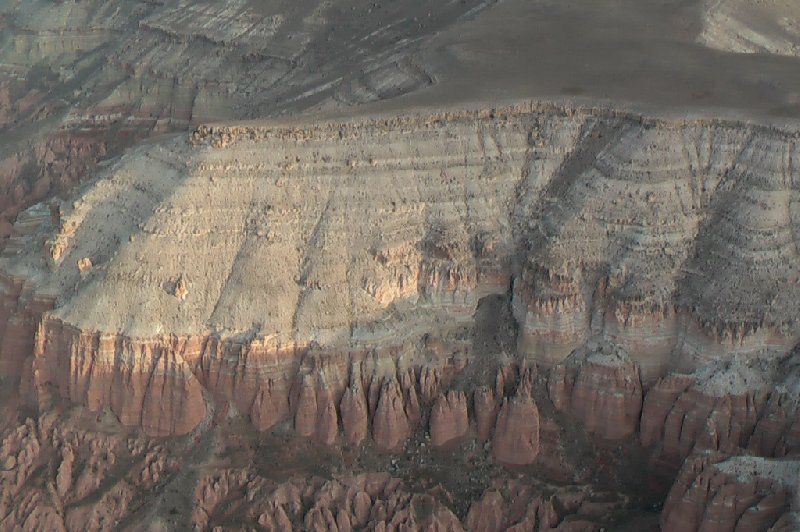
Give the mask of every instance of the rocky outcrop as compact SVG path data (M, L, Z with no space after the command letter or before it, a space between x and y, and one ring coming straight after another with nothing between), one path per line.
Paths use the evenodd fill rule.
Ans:
M800 56L800 35L795 22L797 14L796 5L777 2L767 2L755 5L739 0L727 0L722 2L716 1L703 2L702 30L697 38L698 42L708 47L728 52L752 54L772 54L793 57Z
M324 443L331 445L336 439L338 432L338 415L330 391L325 384L323 375L318 375L316 379L306 374L301 380L299 396L295 410L294 421L295 430L302 436L314 436Z
M775 58L758 61L698 51L676 77L674 58L685 55L689 38L728 51L797 55L797 10L790 2L731 0L659 7L657 30L651 32L652 6L631 6L618 18L614 0L588 10L565 4L543 10L519 1L500 2L484 20L478 13L497 2L209 1L0 1L0 524L3 530L199 529L418 530L587 530L617 526L621 508L641 513L640 492L633 501L596 489L606 483L628 493L653 480L670 481L687 458L661 520L665 528L750 529L790 527L786 501L794 493L773 462L739 455L763 455L786 469L800 450L798 372L782 364L800 339L800 264L797 260L798 134L796 124L773 119L797 114L794 71ZM459 102L549 93L561 87L564 94L604 95L606 104ZM563 37L591 69L551 69L549 50L563 51ZM742 106L733 121L689 117L676 101L704 110ZM661 119L613 109L619 99L657 105ZM437 84L423 95L352 113L349 104L388 99ZM616 65L607 63L608 44L644 41ZM568 21L613 31L560 32ZM182 131L115 157L156 133ZM649 91L637 91L628 70L644 74ZM574 87L560 84L562 71L578 72ZM495 314L480 302L501 300L503 311ZM313 108L321 115L286 118Z
M481 387L476 389L473 395L473 411L474 411L477 436L480 441L486 441L491 438L498 412L498 407L494 391L486 387Z
M522 392L511 398L504 398L499 411L492 441L492 448L495 459L501 463L512 465L525 465L534 463L539 453L539 413L536 403L528 393Z
M0 528L12 530L31 530L42 529L67 531L108 529L131 513L134 499L145 495L177 470L177 462L165 446L139 437L124 438L114 433L115 421L103 420L110 433L104 434L79 428L88 421L61 416L52 410L35 421L29 418L23 423L4 431L0 454L3 466L0 473ZM53 475L37 475L35 471L52 466Z
M26 292L24 281L0 275L0 288L4 296L0 303L0 369L7 378L18 379L25 374L26 379L30 379L30 355L34 352L36 332L42 319L42 314L53 307L52 301Z
M643 445L654 447L655 462L659 468L676 471L687 457L697 451L716 451L731 455L747 451L770 457L780 457L799 452L796 417L797 407L797 354L791 354L776 364L774 359L734 358L713 365L690 375L669 375L660 380L646 395L642 412L640 437Z
M298 526L310 531L343 530L366 528L373 530L441 530L462 531L461 524L454 514L431 496L409 493L399 480L383 473L341 477L326 481L316 478L288 482L276 485L250 471L229 470L201 479L195 491L197 502L193 517L194 525L205 528L210 521L223 518L257 522L259 526L268 530L291 530ZM246 494L243 501L240 496L240 492Z
M542 486L513 480L503 484L497 483L485 492L470 508L465 521L468 530L478 532L497 532L508 530L521 532L527 530L597 530L602 528L602 520L608 512L625 504L624 499L609 493L593 492L579 487L549 488L549 494L542 494Z
M683 466L669 494L662 513L661 526L663 530L687 531L713 529L723 531L746 530L758 531L775 530L787 530L796 525L789 514L792 498L797 488L797 480L800 470L796 462L781 462L752 457L738 457L722 460L720 455L714 453L692 456Z
M402 446L411 433L411 429L405 403L399 383L393 379L387 379L380 389L380 394L373 420L373 436L376 444L385 449L390 450L397 449Z
M350 453L370 438L379 450L397 453L428 429L432 448L444 448L477 437L496 463L514 468L536 464L563 481L602 473L602 464L579 466L568 431L557 424L549 403L600 439L628 445L635 433L652 454L651 469L670 480L686 457L703 450L791 455L798 445L795 381L773 389L780 373L770 366L785 358L795 339L795 262L783 259L790 221L779 207L794 186L772 154L793 149L786 130L702 121L678 124L604 111L523 104L509 107L314 123L224 125L197 129L191 140L175 139L138 148L109 166L98 182L73 199L36 205L20 215L0 261L3 270L0 361L39 409L46 410L53 394L153 436L186 435L240 412L261 432L284 424L331 449L345 443ZM487 342L476 311L487 296L508 299L520 329ZM755 270L760 279L735 293L726 287L706 288L710 273L731 280L747 278ZM297 525L298 513L278 509L263 519L272 526ZM70 457L67 450L54 491L69 489ZM679 142L699 147L687 162L670 147ZM123 507L136 494L120 486L113 494ZM308 523L333 523L322 508ZM753 220L769 219L769 232Z
M352 371L350 384L344 392L340 405L342 423L343 435L346 442L352 445L358 445L368 436L368 423L369 413L364 390L361 381L361 376L360 372Z
M56 385L68 399L114 410L128 426L147 418L151 433L187 432L203 416L202 387L219 401L232 403L262 430L291 418L303 434L312 430L324 441L336 440L351 353L385 348L399 357L405 345L418 351L398 371L367 368L362 376L369 425L385 445L398 446L422 418L422 409L443 391L444 367L468 363L471 355L456 331L471 324L480 297L506 293L516 267L510 302L518 322L517 346L526 363L565 367L553 371L551 399L605 439L620 439L635 432L642 382L651 385L670 363L688 372L707 366L721 353L751 354L765 346L778 355L794 344L796 326L786 322L800 298L793 296L795 262L781 259L782 236L761 237L760 220L765 217L786 236L791 224L778 207L792 186L773 155L791 149L790 134L780 129L705 121L674 123L606 111L520 103L497 109L453 109L437 113L314 123L225 125L198 128L191 143L181 138L132 151L106 170L104 176L77 199L26 210L0 264L8 280L6 322L32 325L15 304L21 287L60 301L39 326L35 382ZM706 248L726 253L739 237L749 248L718 269L725 278L738 279L762 256L761 279L738 295L725 288L707 291L703 272L718 272ZM591 338L605 337L629 354L618 366L589 361L591 368L570 370L565 358ZM736 184L730 200L741 207L737 233L729 232L712 193L724 169ZM310 346L332 356L326 382L298 382L298 366ZM108 384L116 379L135 391L156 385L175 398L173 412L156 403L146 406L140 391L114 400ZM673 145L713 134L715 141L701 160L686 162ZM483 395L475 418L480 438L487 438L493 407ZM361 440L363 413L355 388L347 397L348 416L361 415L350 441ZM469 223L452 199L456 184L468 187ZM707 195L694 195L700 184L692 168L701 168ZM450 343L438 348L428 337L440 330ZM130 361L125 370L114 369L112 360ZM252 301L243 296L255 289L265 295ZM492 398L498 410L509 391ZM82 271L76 265L86 258L93 266ZM383 390L391 372L398 383ZM535 175L524 165L539 160ZM422 362L424 350L438 361ZM483 183L491 166L491 188ZM699 227L700 216L715 223ZM22 338L29 330L14 324Z
M469 423L467 398L464 392L452 390L445 395L440 395L433 404L430 416L430 431L431 443L436 447L442 447L452 442L457 441L465 437L469 430Z
M91 0L83 2L0 7L0 17L9 41L0 48L0 63L15 66L0 73L0 128L6 148L0 162L0 249L6 240L17 213L47 196L74 188L100 160L154 134L188 128L193 121L231 119L278 113L280 109L298 111L320 103L318 98L340 105L378 100L430 85L433 81L428 72L409 57L416 44L388 54L393 58L377 61L364 58L362 67L352 71L353 59L345 61L346 49L332 43L344 43L354 33L344 29L354 15L359 22L351 29L364 37L376 53L389 53L395 41L373 38L385 25L370 8L356 8L345 18L318 1L300 14L277 4L264 12L239 1L223 6L164 5ZM427 25L410 25L399 32L419 43L468 13L485 7L473 0L457 6L442 6L422 12L412 1L402 7L409 16L427 17ZM323 56L326 74L343 73L338 81L320 90L324 75L316 65ZM292 77L291 88L275 81ZM340 41L323 27L347 37Z
M626 352L616 346L607 344L597 348L589 347L587 351L575 353L568 358L565 364L558 365L551 369L548 378L548 388L550 399L559 411L568 412L581 421L586 430L604 439L613 440L624 438L636 433L642 408L642 386L640 380L638 367L632 362Z
M193 338L167 338L136 343L119 336L83 333L56 320L43 322L38 333L33 363L34 382L38 389L54 384L66 400L83 404L96 412L108 407L127 426L140 426L148 435L161 436L187 433L194 429L206 415L206 409L202 387L186 362L187 351L199 345ZM75 357L69 357L67 353L81 353Z

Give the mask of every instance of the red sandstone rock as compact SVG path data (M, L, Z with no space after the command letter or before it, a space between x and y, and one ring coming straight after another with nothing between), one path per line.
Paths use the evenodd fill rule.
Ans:
M468 530L475 532L496 532L510 530L519 532L537 530L587 530L598 531L604 518L623 502L618 495L600 492L596 493L591 490L574 486L559 488L550 487L543 491L539 485L526 483L526 479L513 480L498 480L475 502L471 506L465 522Z
M75 454L71 446L67 445L64 446L62 453L62 460L59 466L56 478L56 485L58 493L62 498L65 496L72 486L73 467L75 460Z
M262 430L268 429L279 422L287 416L289 411L288 398L288 393L280 389L271 378L266 383L259 388L252 405L250 412L250 418L253 424L257 429Z
M440 395L435 402L431 411L430 424L431 443L436 447L441 447L453 441L463 438L469 430L469 422L466 396L464 392L451 390L445 395Z
M466 521L467 528L471 531L476 532L497 532L501 531L505 513L504 502L502 495L497 491L486 491L480 500L472 504L468 513Z
M557 409L571 414L580 420L588 431L602 438L614 440L623 438L635 433L638 426L642 405L642 387L638 368L622 350L613 346L602 346L599 351L575 358L571 357L567 363L554 367L549 374L548 387L550 397Z
M756 425L747 446L749 450L763 456L781 457L793 453L800 453L800 406L797 399L779 391L773 391L761 412Z
M377 445L388 450L396 449L403 445L410 435L410 429L409 420L406 412L401 389L399 383L394 379L386 379L381 388L380 394L373 421L373 437Z
M29 365L35 344L34 340L43 312L52 309L52 302L23 295L24 284L19 280L0 274L0 371L6 377L19 378L25 371L25 365Z
M180 341L170 339L139 344L118 336L83 333L65 327L56 320L47 320L40 327L34 362L35 383L37 387L55 385L65 399L87 405L93 412L109 407L125 426L140 426L148 435L163 436L188 433L200 423L206 412L201 386L180 354L184 346ZM80 354L65 360L71 352ZM120 364L119 360L128 360L127 365Z
M302 380L299 395L295 412L294 425L295 429L300 435L308 437L314 434L316 430L317 418L318 414L317 409L316 395L312 377L309 375L305 375Z
M644 400L641 419L640 436L643 446L650 446L661 440L666 429L666 421L678 396L685 391L695 381L691 376L672 374L659 380L647 393Z
M498 417L493 440L493 450L495 459L500 462L511 465L521 465L530 464L535 461L539 451L539 414L537 406L530 396L518 396L511 399L504 399Z
M342 423L345 441L351 444L356 445L360 444L366 437L368 432L368 410L365 395L361 385L360 377L352 380L350 385L345 391L340 404Z
M752 461L759 460L747 457L736 458L748 471L744 473L727 472L720 470L720 465L715 465L723 456L717 453L702 453L689 458L685 463L673 485L663 509L661 520L662 529L676 532L701 530L718 531L766 531L790 510L787 488L779 481L759 475L759 465Z
M657 445L656 452L657 463L666 470L677 470L684 459L693 452L708 450L719 451L729 454L737 454L743 450L749 448L766 456L782 456L800 449L800 434L795 432L798 428L795 414L796 408L794 401L777 391L768 394L764 391L745 391L735 394L713 394L697 384L692 376L671 375L662 379L647 393L642 414L641 440L644 446Z
M410 368L400 374L400 386L403 392L403 397L405 405L405 412L410 424L414 425L421 419L421 409L416 388L417 379L413 368Z
M332 445L335 441L339 431L338 414L330 391L327 387L318 391L318 411L316 436L320 441L328 445Z
M299 395L295 411L295 431L304 436L314 436L322 442L331 445L335 440L338 434L338 416L332 395L326 383L322 374L318 374L315 378L309 374L302 377Z
M420 379L420 386L422 398L424 402L429 403L436 397L441 389L442 383L442 374L440 368L427 366L421 370Z
M474 392L473 399L473 405L477 430L477 436L480 441L486 441L490 439L492 435L492 431L497 418L498 408L494 395L491 389L485 388L480 388Z

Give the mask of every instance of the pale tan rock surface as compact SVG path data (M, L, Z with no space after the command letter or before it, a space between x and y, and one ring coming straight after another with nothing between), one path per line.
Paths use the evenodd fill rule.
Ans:
M756 2L747 2L739 0L708 0L704 2L703 29L698 39L701 43L712 48L739 53L768 53L787 56L800 56L800 6L789 0L763 0Z
M135 390L160 372L175 405L152 421L151 433L188 432L204 413L197 384L249 411L264 429L287 415L296 358L314 344L324 352L398 345L432 332L432 322L447 330L468 323L480 297L505 291L515 267L523 271L513 282L512 305L520 325L518 348L530 361L548 366L559 362L591 336L606 336L625 350L648 383L671 366L691 370L706 366L721 353L787 352L797 339L795 266L790 257L791 217L778 207L791 187L775 159L794 150L789 133L775 129L707 122L675 124L601 112L523 105L494 111L470 111L303 126L219 126L197 130L193 146L179 140L143 147L123 157L102 179L76 199L51 208L56 218L31 209L0 263L9 278L29 279L25 296L60 302L41 324L33 367L38 385L53 383L73 399L96 407L110 406L132 425L145 407L143 390L114 400L100 383L127 378ZM419 397L399 372L390 399L370 404L395 420L378 429L394 447L419 417ZM331 359L331 394L318 418L332 427L346 383L347 356ZM628 435L636 426L637 379L630 368L625 375L582 378L630 381L631 400L609 437ZM677 140L702 144L707 137L715 140L696 162L669 148ZM593 385L577 377L574 408L586 410ZM122 358L135 369L124 376L112 376ZM93 256L93 268L81 275L74 263ZM673 161L669 171L647 169L657 161ZM723 212L738 216L735 234ZM546 198L558 191L560 199L556 210ZM753 251L730 255L733 243ZM631 225L610 216L627 212ZM170 416L180 416L182 425L173 430ZM356 211L365 223L350 224ZM692 192L704 182L704 196ZM735 284L751 275L759 281ZM604 232L587 237L587 228Z

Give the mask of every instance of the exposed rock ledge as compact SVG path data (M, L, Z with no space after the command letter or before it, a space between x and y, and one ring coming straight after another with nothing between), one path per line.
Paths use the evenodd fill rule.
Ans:
M330 440L335 428L304 412L305 408L342 419L365 410L354 390L342 404L351 365L372 357L362 386L372 385L367 405L383 413L374 427L387 448L400 444L418 415L407 390L397 378L405 371L459 372L477 356L466 347L446 343L434 358L417 347L427 336L456 337L462 327L470 328L478 301L486 295L508 293L519 325L518 354L529 363L555 366L591 338L606 338L626 350L631 361L622 374L612 366L606 380L630 379L632 400L607 438L621 437L635 430L638 395L634 366L647 386L673 368L691 372L724 356L769 351L780 357L797 343L800 300L793 197L798 187L798 169L783 162L798 155L797 133L774 128L716 121L664 121L601 110L522 105L503 108L300 126L218 126L197 130L193 144L182 139L142 146L126 154L74 199L32 207L21 216L0 261L4 282L0 326L4 337L0 360L31 391L53 384L62 396L97 409L108 406L128 425L141 425L151 434L188 433L204 414L203 388L218 400L232 401L262 429L293 415L298 429ZM583 418L591 383L576 375L569 406ZM442 441L463 433L461 398L441 410L455 416ZM299 369L310 350L317 353L310 369L337 368L305 378ZM358 442L365 429L356 422L347 437ZM518 403L496 404L500 418ZM38 330L34 350L28 350L32 330ZM86 258L93 267L77 267Z

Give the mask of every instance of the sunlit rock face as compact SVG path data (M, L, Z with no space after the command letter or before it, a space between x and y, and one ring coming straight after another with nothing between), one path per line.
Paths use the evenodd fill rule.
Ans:
M408 347L423 336L469 327L481 297L507 293L518 324L517 343L520 356L537 365L562 367L551 376L551 394L558 408L571 412L612 439L636 432L643 388L670 370L693 371L731 353L788 352L796 338L796 292L791 195L795 180L779 162L797 149L783 131L736 124L705 122L672 123L604 112L524 105L496 110L459 111L304 125L200 127L192 137L139 148L124 156L74 199L37 206L23 216L1 263L7 279L3 363L20 375L31 370L36 385L54 384L68 397L96 408L111 406L128 424L153 423L152 434L187 432L203 417L201 388L233 402L263 428L292 415L301 433L323 431L330 442L342 416L363 416L358 394L380 389L378 433L389 448L406 438L408 387L386 379L380 364L360 370L361 388L352 388L351 366L377 347L405 354L400 368L463 368L474 352L448 363L445 351L422 363L420 349ZM155 374L165 381L157 387L182 406L142 418L148 395L144 390ZM620 347L618 355L567 356L590 338L601 337ZM25 336L25 322L39 331L34 358L22 362L16 338ZM303 376L298 369L310 350L323 353L325 374ZM598 391L618 387L628 399L599 400ZM112 382L125 382L134 392L114 400ZM364 422L354 422L351 440L360 441ZM464 408L439 402L435 422L447 410ZM36 317L48 308L36 301L57 301L36 326ZM464 434L463 412L456 423L455 436ZM620 419L608 423L598 420L595 411ZM181 418L180 428L172 429L171 417Z
M435 34L494 3L475 0L431 5L405 0L384 5L379 9L357 1L263 2L239 0L225 2L172 0L157 2L143 0L29 1L7 0L0 2L0 87L0 174L0 249L6 243L18 212L36 202L71 189L95 169L97 163L148 137L170 131L186 131L201 121L258 118L315 109L332 109L395 97L433 85L433 74L414 56Z
M0 0L0 530L618 530L793 530L798 512L797 457L800 452L800 361L798 357L797 138L798 7L790 0L653 2L512 0L418 1Z
M671 122L604 110L529 104L380 116L312 124L299 121L200 126L188 137L174 137L130 150L74 196L35 205L21 214L0 260L3 278L1 363L19 387L22 400L42 408L55 396L91 411L112 413L121 425L154 437L196 434L226 412L243 415L251 430L285 429L325 447L402 453L423 441L441 453L480 441L487 460L506 469L538 467L577 480L589 466L575 463L573 424L598 448L639 444L649 454L648 468L663 479L673 479L686 459L703 452L781 457L797 453L795 358L797 299L793 197L797 171L779 162L798 151L790 133L776 128L712 121Z

